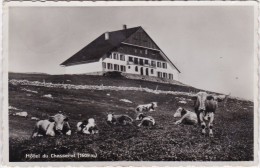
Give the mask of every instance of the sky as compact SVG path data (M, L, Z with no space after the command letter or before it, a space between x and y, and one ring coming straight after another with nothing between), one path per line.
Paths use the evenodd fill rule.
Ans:
M9 71L14 72L40 72L52 74L63 74L65 70L60 64L103 33L107 31L113 31L122 29L122 25L126 24L128 28L142 26L144 29L171 60L181 72L179 76L179 80L184 83L199 88L222 93L253 100L254 68L254 12L252 6L165 6L167 7L157 6L153 7L10 7L9 14L9 46L8 50L9 54Z

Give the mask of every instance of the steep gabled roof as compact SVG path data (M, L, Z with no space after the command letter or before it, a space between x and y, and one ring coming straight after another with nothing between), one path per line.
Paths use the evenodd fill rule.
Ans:
M109 32L109 39L105 41L105 33L104 33L90 43L75 54L71 57L62 63L60 64L63 66L67 66L84 63L94 62L99 60L104 55L120 45L121 43L125 41L136 32L140 29L145 32L157 47L158 47L162 54L162 60L168 61L169 62L176 68L178 72L180 72L178 69L164 53L158 46L143 29L140 25L139 27L130 28L111 32Z
M79 63L89 62L93 62L98 60L105 54L114 48L118 46L119 46L119 44L125 40L138 30L141 27L133 27L135 28L130 28L128 29L109 32L109 40L105 40L105 33L104 33L86 46L78 52L68 59L61 64L62 65L67 66Z
M163 58L164 58L174 66L179 73L182 73L180 71L173 63L166 55L160 48L153 40L152 37L151 39L154 43L159 49L161 52L163 56ZM143 32L149 36L145 31Z

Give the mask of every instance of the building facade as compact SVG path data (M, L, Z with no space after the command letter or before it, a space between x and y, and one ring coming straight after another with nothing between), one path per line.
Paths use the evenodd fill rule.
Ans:
M156 44L144 30L142 27L137 27L128 29L124 26L123 30L116 31L112 32L107 32L103 34L70 58L61 64L63 66L66 68L66 74L86 74L101 75L109 71L118 71L123 73L156 77L161 78L166 78L172 80L177 80L180 72L177 68L171 61Z

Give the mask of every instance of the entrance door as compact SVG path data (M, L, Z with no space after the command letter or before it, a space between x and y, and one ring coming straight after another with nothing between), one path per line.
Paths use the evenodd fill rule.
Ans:
M140 74L143 75L143 67L141 67L140 70Z
M149 71L147 67L146 70L146 75L149 76Z

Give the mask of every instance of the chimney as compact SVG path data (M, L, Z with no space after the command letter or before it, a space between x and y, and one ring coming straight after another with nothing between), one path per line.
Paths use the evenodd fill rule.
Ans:
M127 25L124 24L123 27L124 30L127 29Z
M109 40L109 32L105 32L105 40Z

